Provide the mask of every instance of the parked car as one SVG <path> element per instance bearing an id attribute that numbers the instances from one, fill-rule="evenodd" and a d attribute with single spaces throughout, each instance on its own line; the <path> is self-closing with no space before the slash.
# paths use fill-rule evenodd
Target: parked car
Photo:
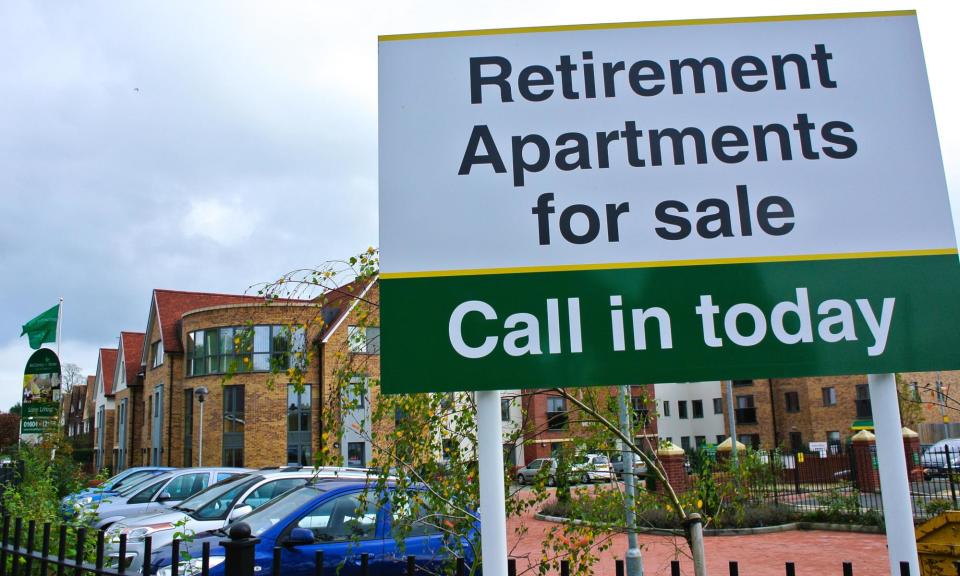
<path id="1" fill-rule="evenodd" d="M 206 488 L 211 485 L 243 472 L 252 472 L 252 470 L 243 468 L 218 467 L 214 468 L 187 468 L 169 471 L 135 485 L 133 490 L 125 491 L 102 503 L 93 510 L 97 517 L 95 524 L 96 529 L 105 529 L 114 523 L 125 518 L 150 513 L 166 512 L 173 506 Z"/>
<path id="2" fill-rule="evenodd" d="M 610 481 L 613 476 L 613 469 L 611 465 L 610 460 L 606 455 L 589 453 L 577 457 L 571 467 L 571 472 L 574 478 L 582 483 L 588 484 L 594 480 L 605 481 Z"/>
<path id="3" fill-rule="evenodd" d="M 554 458 L 540 458 L 532 461 L 522 468 L 518 469 L 516 479 L 518 484 L 522 485 L 530 483 L 534 483 L 538 475 L 543 475 L 548 486 L 556 486 L 556 480 L 557 460 Z"/>
<path id="4" fill-rule="evenodd" d="M 937 476 L 946 475 L 951 470 L 955 473 L 960 473 L 960 438 L 947 438 L 939 441 L 929 447 L 923 452 L 920 463 L 924 470 L 924 477 L 927 479 Z M 949 453 L 949 464 L 947 457 Z"/>
<path id="5" fill-rule="evenodd" d="M 106 497 L 114 496 L 124 489 L 140 483 L 151 477 L 173 469 L 169 467 L 133 467 L 125 470 L 110 478 L 101 484 L 64 497 L 61 501 L 61 512 L 66 517 L 73 517 L 84 508 L 102 500 Z"/>
<path id="6" fill-rule="evenodd" d="M 624 460 L 623 453 L 619 452 L 615 452 L 609 457 L 612 465 L 613 471 L 617 478 L 622 480 L 624 476 L 625 465 Z M 645 462 L 635 455 L 634 456 L 634 464 L 633 469 L 635 478 L 639 479 L 646 475 L 647 471 L 647 467 Z"/>
<path id="7" fill-rule="evenodd" d="M 431 520 L 414 520 L 411 531 L 399 547 L 392 535 L 393 516 L 389 501 L 380 506 L 381 499 L 374 495 L 364 496 L 367 482 L 319 481 L 292 490 L 237 521 L 249 526 L 250 536 L 259 539 L 254 549 L 253 572 L 261 576 L 279 576 L 272 571 L 274 549 L 280 549 L 281 576 L 311 576 L 317 573 L 314 562 L 318 551 L 323 553 L 323 575 L 358 575 L 361 554 L 368 554 L 369 573 L 379 576 L 401 576 L 407 573 L 407 556 L 415 556 L 418 573 L 440 573 L 444 563 L 451 560 L 450 536 L 436 525 L 436 517 L 424 508 L 418 517 Z M 225 576 L 225 552 L 220 542 L 227 539 L 233 524 L 221 529 L 196 536 L 192 542 L 181 544 L 191 558 L 177 562 L 177 573 L 186 576 L 200 574 L 203 543 L 210 543 L 209 576 Z M 151 560 L 152 573 L 158 576 L 170 576 L 173 572 L 171 546 L 154 551 Z M 462 547 L 468 567 L 473 563 L 471 548 L 465 538 Z M 473 530 L 480 531 L 476 522 Z"/>
<path id="8" fill-rule="evenodd" d="M 107 546 L 106 555 L 110 563 L 115 566 L 119 564 L 119 534 L 127 534 L 127 548 L 124 561 L 127 572 L 138 572 L 143 564 L 144 538 L 150 535 L 154 549 L 171 542 L 176 531 L 198 533 L 221 528 L 234 520 L 251 512 L 284 492 L 303 485 L 312 479 L 321 478 L 343 478 L 366 480 L 368 473 L 366 469 L 344 468 L 322 468 L 316 469 L 295 467 L 238 474 L 220 482 L 171 507 L 169 511 L 132 517 L 114 523 L 107 532 Z"/>

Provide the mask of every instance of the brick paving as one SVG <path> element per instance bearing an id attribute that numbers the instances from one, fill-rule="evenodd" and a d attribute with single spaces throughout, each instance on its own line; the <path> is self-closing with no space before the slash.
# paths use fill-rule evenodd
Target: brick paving
<path id="1" fill-rule="evenodd" d="M 888 560 L 885 535 L 819 531 L 791 531 L 774 534 L 706 537 L 705 542 L 708 572 L 711 576 L 727 576 L 729 560 L 739 561 L 740 576 L 785 575 L 785 562 L 795 562 L 797 576 L 841 576 L 843 561 L 853 562 L 853 576 L 874 576 L 886 573 Z M 670 561 L 678 558 L 681 562 L 683 575 L 693 575 L 693 570 L 685 540 L 669 536 L 640 535 L 645 576 L 670 575 Z M 537 520 L 531 517 L 508 519 L 508 546 L 513 557 L 518 557 L 518 573 L 537 564 L 544 534 L 556 524 Z M 614 559 L 623 557 L 626 547 L 626 535 L 616 535 L 611 549 L 602 554 L 603 560 L 596 565 L 594 571 L 595 576 L 615 576 Z M 521 537 L 517 536 L 516 529 L 523 524 L 528 531 Z M 526 574 L 535 574 L 535 568 Z"/>

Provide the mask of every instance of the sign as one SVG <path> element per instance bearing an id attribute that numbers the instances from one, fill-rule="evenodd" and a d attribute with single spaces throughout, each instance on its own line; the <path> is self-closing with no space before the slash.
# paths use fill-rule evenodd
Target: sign
<path id="1" fill-rule="evenodd" d="M 55 352 L 46 348 L 41 348 L 32 354 L 28 361 L 24 372 L 21 416 L 21 434 L 38 433 L 48 429 L 55 428 L 57 424 L 59 406 L 54 400 L 54 390 L 59 390 L 61 382 L 61 369 L 60 362 Z"/>
<path id="2" fill-rule="evenodd" d="M 385 393 L 877 373 L 960 368 L 954 319 L 960 316 L 960 267 L 915 12 L 895 12 L 549 27 L 380 37 L 379 66 L 382 382 Z"/>
<path id="3" fill-rule="evenodd" d="M 828 446 L 827 442 L 809 442 L 809 451 L 818 453 L 820 458 L 826 458 L 827 456 Z"/>

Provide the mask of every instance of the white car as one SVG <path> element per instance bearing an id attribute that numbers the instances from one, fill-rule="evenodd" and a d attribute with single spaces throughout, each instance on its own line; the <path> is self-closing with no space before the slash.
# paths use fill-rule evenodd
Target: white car
<path id="1" fill-rule="evenodd" d="M 96 515 L 95 528 L 104 530 L 118 521 L 128 517 L 167 511 L 173 506 L 214 484 L 241 473 L 253 471 L 249 469 L 239 468 L 216 467 L 218 468 L 189 468 L 173 470 L 151 478 L 138 484 L 131 490 L 123 491 L 115 497 L 104 499 L 92 510 Z"/>
<path id="2" fill-rule="evenodd" d="M 124 533 L 127 537 L 127 546 L 124 563 L 127 572 L 136 573 L 142 568 L 146 537 L 151 537 L 151 548 L 156 549 L 172 542 L 176 533 L 187 534 L 197 534 L 221 528 L 258 508 L 267 502 L 291 489 L 301 486 L 314 479 L 336 478 L 365 480 L 373 474 L 366 469 L 329 467 L 315 469 L 307 468 L 277 469 L 238 474 L 214 485 L 172 507 L 169 511 L 133 517 L 114 523 L 107 532 L 106 555 L 111 566 L 119 566 L 119 536 Z"/>
<path id="3" fill-rule="evenodd" d="M 587 484 L 595 480 L 602 481 L 610 481 L 614 476 L 613 468 L 609 459 L 606 455 L 600 454 L 585 454 L 576 458 L 571 468 L 572 476 L 582 483 Z"/>

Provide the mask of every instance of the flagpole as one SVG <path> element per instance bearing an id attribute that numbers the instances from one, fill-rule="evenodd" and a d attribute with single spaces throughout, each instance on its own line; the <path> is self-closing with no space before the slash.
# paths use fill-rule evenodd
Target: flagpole
<path id="1" fill-rule="evenodd" d="M 62 315 L 63 299 L 62 297 L 59 298 L 58 315 L 57 323 L 56 342 L 56 352 L 59 360 L 60 354 L 61 327 L 62 325 Z"/>

